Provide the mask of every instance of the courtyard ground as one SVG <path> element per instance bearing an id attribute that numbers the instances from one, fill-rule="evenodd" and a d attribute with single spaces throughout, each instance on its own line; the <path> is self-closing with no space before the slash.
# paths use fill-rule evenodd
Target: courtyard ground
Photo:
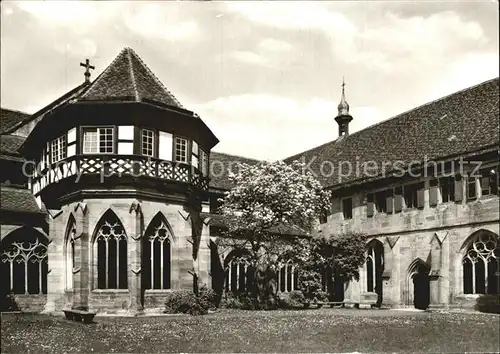
<path id="1" fill-rule="evenodd" d="M 317 310 L 256 312 L 252 311 L 222 310 L 212 314 L 197 317 L 175 316 L 130 318 L 126 317 L 96 317 L 93 324 L 86 325 L 68 321 L 61 317 L 38 315 L 2 315 L 1 332 L 1 353 L 29 353 L 126 352 L 143 353 L 168 352 L 356 352 L 497 352 L 499 348 L 499 316 L 486 314 L 422 312 L 387 310 L 325 309 Z"/>

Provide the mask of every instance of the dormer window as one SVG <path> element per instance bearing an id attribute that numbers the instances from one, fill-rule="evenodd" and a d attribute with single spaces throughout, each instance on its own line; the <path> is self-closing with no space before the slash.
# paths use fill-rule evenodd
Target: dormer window
<path id="1" fill-rule="evenodd" d="M 51 162 L 54 163 L 66 158 L 67 156 L 67 144 L 66 135 L 63 135 L 53 140 L 51 144 L 51 158 L 52 158 Z"/>
<path id="2" fill-rule="evenodd" d="M 112 154 L 114 151 L 114 129 L 111 127 L 84 127 L 83 130 L 83 146 L 82 150 L 84 154 Z"/>
<path id="3" fill-rule="evenodd" d="M 153 157 L 154 155 L 155 140 L 154 137 L 154 131 L 146 129 L 142 129 L 142 145 L 141 152 L 142 150 L 142 155 L 149 156 Z"/>
<path id="4" fill-rule="evenodd" d="M 176 137 L 175 140 L 175 162 L 187 163 L 188 162 L 187 149 L 188 143 L 187 139 Z"/>

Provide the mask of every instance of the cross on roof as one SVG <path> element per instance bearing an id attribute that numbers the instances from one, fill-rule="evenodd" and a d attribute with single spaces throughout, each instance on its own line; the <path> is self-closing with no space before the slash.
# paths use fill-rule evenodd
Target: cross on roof
<path id="1" fill-rule="evenodd" d="M 80 63 L 80 67 L 81 66 L 86 68 L 85 74 L 84 72 L 85 78 L 85 82 L 90 82 L 90 69 L 95 69 L 95 67 L 91 65 L 90 66 L 89 59 L 86 59 L 85 63 Z"/>
<path id="2" fill-rule="evenodd" d="M 342 86 L 341 84 L 342 88 L 343 92 L 344 91 L 345 85 L 345 81 L 343 76 Z"/>

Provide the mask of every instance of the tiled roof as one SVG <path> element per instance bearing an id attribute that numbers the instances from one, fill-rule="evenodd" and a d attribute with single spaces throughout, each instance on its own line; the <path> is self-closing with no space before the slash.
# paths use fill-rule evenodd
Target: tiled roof
<path id="1" fill-rule="evenodd" d="M 0 155 L 6 155 L 19 156 L 18 151 L 17 151 L 22 144 L 24 142 L 25 138 L 20 136 L 11 135 L 3 134 L 5 135 L 0 135 Z"/>
<path id="2" fill-rule="evenodd" d="M 79 98 L 81 100 L 95 101 L 110 100 L 119 100 L 140 102 L 149 100 L 161 103 L 178 108 L 184 109 L 177 99 L 165 87 L 134 51 L 130 48 L 124 48 L 106 69 L 96 78 Z"/>
<path id="3" fill-rule="evenodd" d="M 38 206 L 33 195 L 30 190 L 26 189 L 12 187 L 1 185 L 0 210 L 5 211 L 21 212 L 32 213 L 38 213 L 43 214 L 43 213 Z"/>
<path id="4" fill-rule="evenodd" d="M 380 174 L 383 161 L 393 163 L 400 161 L 406 164 L 415 161 L 422 161 L 426 156 L 429 161 L 468 154 L 483 149 L 498 149 L 499 141 L 499 79 L 497 78 L 450 95 L 401 114 L 393 118 L 337 140 L 317 147 L 297 155 L 287 158 L 285 162 L 296 160 L 305 161 L 306 164 L 313 160 L 310 166 L 324 187 L 328 187 L 351 182 L 368 180 L 361 168 L 356 172 L 356 162 L 359 166 L 368 161 L 374 161 L 378 166 L 377 170 Z M 346 162 L 350 163 L 354 172 L 345 177 L 339 178 L 339 165 L 344 173 L 348 172 Z M 369 174 L 374 176 L 371 163 Z M 320 174 L 322 163 L 325 175 Z M 331 174 L 331 166 L 335 167 Z M 323 161 L 329 161 L 327 166 Z"/>
<path id="5" fill-rule="evenodd" d="M 22 121 L 30 117 L 29 114 L 18 111 L 2 108 L 0 108 L 0 134 L 4 133 L 18 124 Z"/>
<path id="6" fill-rule="evenodd" d="M 214 152 L 210 152 L 210 182 L 209 187 L 214 189 L 218 189 L 227 190 L 232 188 L 232 183 L 228 180 L 229 172 L 237 173 L 237 163 L 243 163 L 251 165 L 257 164 L 261 161 L 258 160 L 229 154 Z"/>

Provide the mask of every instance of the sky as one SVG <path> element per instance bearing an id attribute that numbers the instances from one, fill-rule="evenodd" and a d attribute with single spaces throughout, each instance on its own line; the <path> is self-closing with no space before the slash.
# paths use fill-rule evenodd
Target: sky
<path id="1" fill-rule="evenodd" d="M 185 107 L 198 113 L 220 140 L 214 151 L 266 160 L 282 159 L 338 138 L 338 127 L 335 121 L 343 77 L 351 115 L 350 134 L 438 98 L 499 76 L 499 14 L 497 1 L 468 1 L 459 2 L 443 1 L 387 1 L 287 2 L 283 1 L 173 2 L 62 2 L 1 1 L 1 107 L 33 113 L 84 81 L 83 70 L 78 64 L 88 57 L 95 68 L 93 79 L 112 61 L 123 47 L 131 47 Z"/>

